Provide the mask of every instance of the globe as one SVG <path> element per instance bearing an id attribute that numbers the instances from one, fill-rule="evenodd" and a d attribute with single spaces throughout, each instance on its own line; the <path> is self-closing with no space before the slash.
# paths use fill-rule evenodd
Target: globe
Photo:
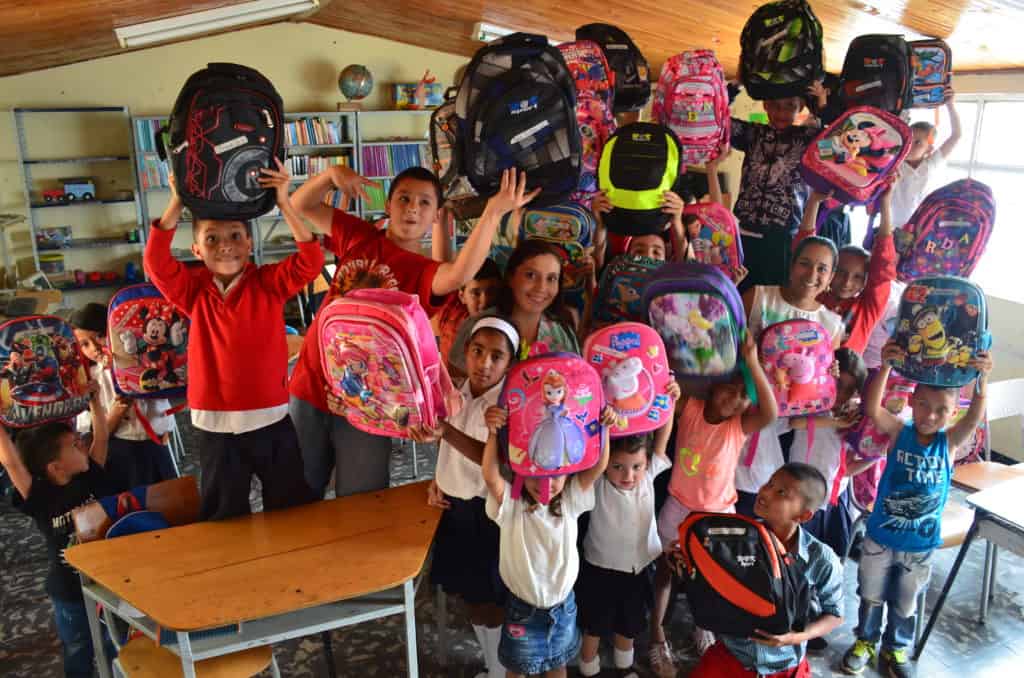
<path id="1" fill-rule="evenodd" d="M 338 79 L 338 85 L 341 92 L 349 101 L 357 101 L 365 98 L 371 92 L 373 85 L 373 76 L 365 66 L 354 64 L 346 67 L 340 72 Z"/>

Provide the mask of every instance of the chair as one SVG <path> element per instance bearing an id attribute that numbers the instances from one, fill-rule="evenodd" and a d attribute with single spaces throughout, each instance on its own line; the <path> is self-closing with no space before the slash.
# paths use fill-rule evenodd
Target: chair
<path id="1" fill-rule="evenodd" d="M 965 504 L 949 498 L 943 512 L 941 522 L 941 536 L 942 542 L 938 549 L 956 548 L 962 545 L 973 522 L 974 510 Z M 926 619 L 925 608 L 928 585 L 919 592 L 917 600 L 917 611 L 914 631 L 915 647 L 920 639 Z"/>

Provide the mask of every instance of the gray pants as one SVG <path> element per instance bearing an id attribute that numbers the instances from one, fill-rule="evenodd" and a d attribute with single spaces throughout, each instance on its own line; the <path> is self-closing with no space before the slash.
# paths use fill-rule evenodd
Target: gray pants
<path id="1" fill-rule="evenodd" d="M 309 403 L 293 396 L 290 400 L 289 411 L 297 433 L 303 461 L 306 481 L 318 497 L 322 497 L 328 485 L 332 468 L 335 475 L 335 489 L 337 497 L 385 489 L 389 486 L 390 477 L 389 464 L 392 448 L 391 438 L 369 434 L 354 427 L 344 418 L 318 409 Z"/>

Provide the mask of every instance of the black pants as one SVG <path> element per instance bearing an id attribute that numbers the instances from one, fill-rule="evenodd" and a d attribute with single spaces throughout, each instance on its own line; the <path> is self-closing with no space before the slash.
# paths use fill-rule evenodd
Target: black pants
<path id="1" fill-rule="evenodd" d="M 108 454 L 105 469 L 115 486 L 121 491 L 144 485 L 148 485 L 177 477 L 169 448 L 165 445 L 157 444 L 150 440 L 127 440 L 111 436 L 108 445 Z"/>
<path id="2" fill-rule="evenodd" d="M 255 474 L 261 481 L 264 510 L 285 508 L 309 502 L 315 499 L 305 480 L 302 459 L 296 434 L 290 418 L 286 416 L 282 420 L 260 429 L 239 434 L 219 433 L 197 430 L 200 465 L 201 520 L 213 520 L 248 514 L 251 510 L 249 500 L 251 476 Z"/>
<path id="3" fill-rule="evenodd" d="M 742 224 L 743 229 L 756 235 L 741 234 L 744 259 L 743 263 L 750 273 L 740 284 L 739 289 L 741 293 L 756 285 L 785 285 L 788 279 L 793 234 L 787 229 L 779 227 L 760 227 L 748 224 Z"/>

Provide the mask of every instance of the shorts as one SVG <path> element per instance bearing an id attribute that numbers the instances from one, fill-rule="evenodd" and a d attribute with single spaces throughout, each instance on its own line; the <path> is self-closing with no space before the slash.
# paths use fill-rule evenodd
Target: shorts
<path id="1" fill-rule="evenodd" d="M 613 633 L 630 639 L 634 638 L 647 628 L 649 612 L 653 602 L 653 562 L 636 574 L 598 567 L 583 559 L 575 590 L 577 595 L 579 611 L 579 625 L 583 633 L 592 636 L 605 637 Z"/>
<path id="2" fill-rule="evenodd" d="M 485 499 L 478 497 L 467 500 L 446 496 L 451 505 L 442 515 L 436 534 L 433 561 L 431 569 L 431 583 L 435 586 L 441 586 L 447 594 L 460 596 L 468 604 L 485 604 L 504 605 L 506 590 L 499 574 L 498 563 L 500 533 L 497 524 L 485 516 Z"/>
<path id="3" fill-rule="evenodd" d="M 498 657 L 501 663 L 508 671 L 528 675 L 539 674 L 565 666 L 577 656 L 582 643 L 582 637 L 576 623 L 577 609 L 574 595 L 571 590 L 565 601 L 548 609 L 537 608 L 509 593 L 507 597 L 504 622 L 498 649 Z"/>
<path id="4" fill-rule="evenodd" d="M 659 536 L 662 542 L 663 551 L 667 552 L 672 550 L 672 544 L 679 541 L 679 527 L 689 514 L 696 511 L 686 507 L 677 499 L 673 496 L 669 495 L 658 515 L 657 526 Z M 735 508 L 731 506 L 726 509 L 716 512 L 723 513 L 735 513 Z"/>

